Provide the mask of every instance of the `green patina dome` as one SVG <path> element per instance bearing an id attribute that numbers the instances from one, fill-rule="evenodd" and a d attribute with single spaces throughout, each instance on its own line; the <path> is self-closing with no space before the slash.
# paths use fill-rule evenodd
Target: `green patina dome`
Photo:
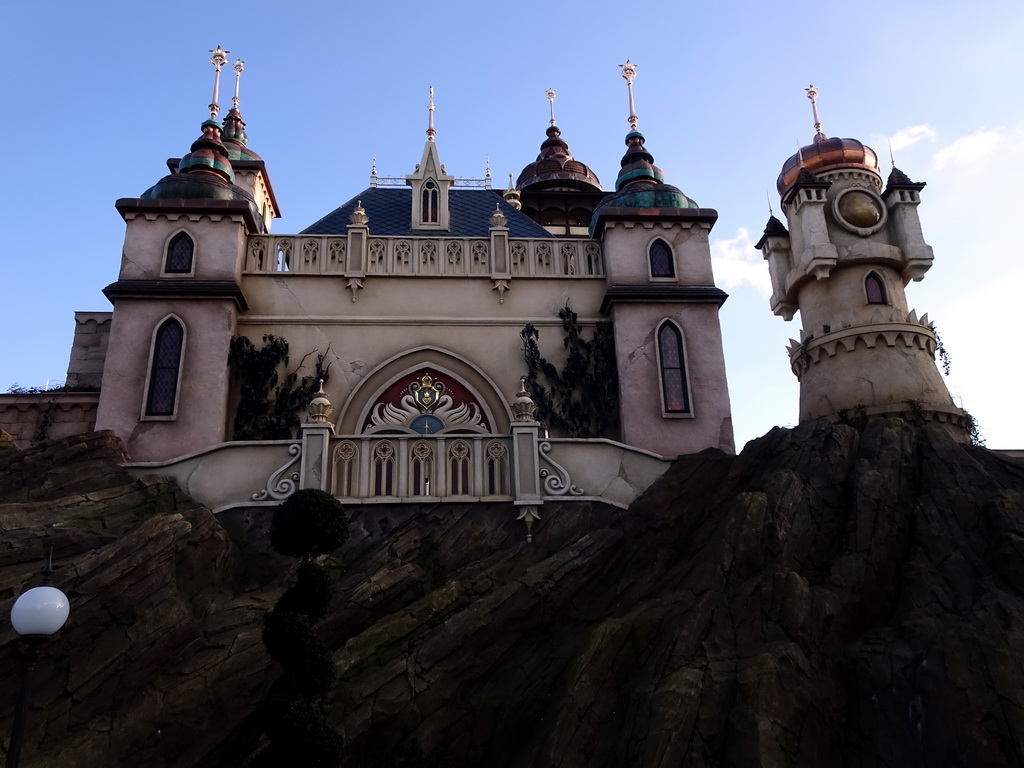
<path id="1" fill-rule="evenodd" d="M 633 130 L 626 135 L 625 142 L 628 149 L 622 159 L 620 171 L 615 187 L 616 191 L 602 200 L 593 214 L 591 228 L 602 210 L 606 208 L 625 208 L 648 209 L 653 208 L 696 209 L 700 206 L 676 187 L 665 183 L 663 171 L 654 164 L 654 158 L 645 146 L 645 138 L 639 131 Z"/>

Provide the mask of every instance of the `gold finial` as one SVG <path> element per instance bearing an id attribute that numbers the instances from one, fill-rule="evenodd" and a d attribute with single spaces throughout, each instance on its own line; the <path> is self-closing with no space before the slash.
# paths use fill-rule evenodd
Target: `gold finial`
<path id="1" fill-rule="evenodd" d="M 434 110 L 435 108 L 433 99 L 434 91 L 433 87 L 431 85 L 429 88 L 428 125 L 426 133 L 429 141 L 433 141 L 436 134 L 434 127 Z"/>
<path id="2" fill-rule="evenodd" d="M 814 141 L 818 142 L 827 138 L 823 133 L 821 129 L 821 124 L 817 108 L 816 102 L 818 94 L 816 87 L 812 84 L 805 90 L 812 104 L 812 108 L 814 120 L 815 134 Z"/>
<path id="3" fill-rule="evenodd" d="M 227 55 L 231 51 L 224 50 L 219 45 L 214 49 L 210 49 L 211 57 L 211 62 L 215 68 L 215 79 L 213 91 L 212 101 L 209 107 L 212 120 L 216 120 L 220 109 L 219 102 L 219 84 L 221 68 L 227 61 Z"/>
<path id="4" fill-rule="evenodd" d="M 545 92 L 550 105 L 550 120 L 549 122 L 552 127 L 556 125 L 554 110 L 554 102 L 556 95 L 555 89 L 550 88 Z"/>
<path id="5" fill-rule="evenodd" d="M 631 130 L 636 131 L 638 119 L 635 108 L 632 86 L 632 82 L 636 75 L 636 65 L 632 64 L 628 58 L 625 64 L 619 65 L 622 70 L 622 77 L 626 80 L 629 98 L 629 103 L 630 113 L 628 119 L 631 126 Z"/>
<path id="6" fill-rule="evenodd" d="M 234 94 L 232 100 L 233 108 L 237 109 L 239 105 L 239 90 L 241 73 L 244 71 L 244 61 L 240 59 L 236 59 L 233 69 L 236 75 L 236 78 Z"/>

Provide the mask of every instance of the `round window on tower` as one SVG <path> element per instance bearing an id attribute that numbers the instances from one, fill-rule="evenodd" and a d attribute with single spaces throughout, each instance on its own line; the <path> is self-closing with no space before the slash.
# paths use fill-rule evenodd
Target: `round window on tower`
<path id="1" fill-rule="evenodd" d="M 859 187 L 851 187 L 839 192 L 833 200 L 832 205 L 833 214 L 841 225 L 861 236 L 867 236 L 879 230 L 886 222 L 887 212 L 882 200 L 872 191 Z"/>

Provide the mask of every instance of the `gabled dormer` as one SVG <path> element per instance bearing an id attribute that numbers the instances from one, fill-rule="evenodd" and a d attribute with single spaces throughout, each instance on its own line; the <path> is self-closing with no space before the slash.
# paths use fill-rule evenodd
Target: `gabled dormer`
<path id="1" fill-rule="evenodd" d="M 436 144 L 434 140 L 435 131 L 433 124 L 433 89 L 430 88 L 429 118 L 427 136 L 421 161 L 416 167 L 414 173 L 406 176 L 406 181 L 412 189 L 411 214 L 411 227 L 415 230 L 440 230 L 447 231 L 449 227 L 449 190 L 456 179 L 446 174 L 444 166 L 440 163 Z"/>
<path id="2" fill-rule="evenodd" d="M 415 172 L 405 177 L 412 190 L 411 203 L 411 227 L 416 230 L 422 229 L 447 231 L 449 227 L 449 190 L 454 182 L 454 177 L 446 175 L 444 167 L 439 161 L 437 147 L 433 140 L 428 140 L 425 145 L 421 161 L 416 167 Z"/>

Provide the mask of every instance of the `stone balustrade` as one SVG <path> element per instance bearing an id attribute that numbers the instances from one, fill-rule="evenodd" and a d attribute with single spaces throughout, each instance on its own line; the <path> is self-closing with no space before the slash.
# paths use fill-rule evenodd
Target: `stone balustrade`
<path id="1" fill-rule="evenodd" d="M 352 237 L 348 235 L 259 235 L 248 238 L 244 272 L 248 274 L 275 273 L 360 276 L 368 275 L 492 276 L 501 275 L 516 277 L 604 277 L 604 267 L 601 246 L 597 241 L 578 239 L 530 239 L 499 237 L 481 238 L 409 237 Z"/>

